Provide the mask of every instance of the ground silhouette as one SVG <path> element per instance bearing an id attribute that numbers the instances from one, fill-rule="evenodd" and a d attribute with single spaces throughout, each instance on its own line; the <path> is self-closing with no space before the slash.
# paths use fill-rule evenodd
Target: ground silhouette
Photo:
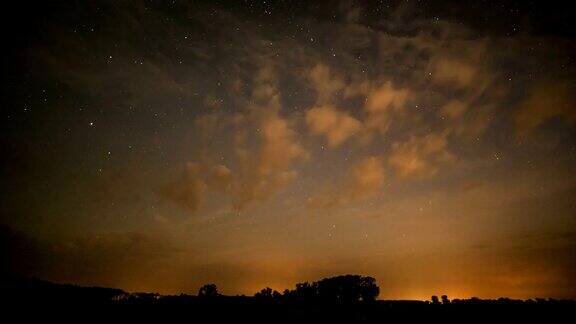
<path id="1" fill-rule="evenodd" d="M 382 322 L 390 320 L 414 321 L 427 320 L 480 320 L 493 321 L 498 320 L 541 319 L 551 323 L 553 318 L 568 316 L 576 309 L 576 301 L 570 300 L 540 299 L 518 300 L 503 298 L 487 300 L 476 298 L 450 300 L 445 294 L 439 298 L 433 295 L 430 301 L 388 300 L 377 300 L 380 290 L 374 278 L 357 275 L 345 275 L 322 279 L 311 283 L 306 282 L 296 284 L 294 289 L 286 289 L 281 293 L 266 287 L 252 297 L 242 296 L 227 296 L 219 294 L 216 284 L 206 284 L 199 289 L 198 295 L 162 295 L 155 293 L 130 293 L 120 289 L 96 287 L 84 287 L 66 284 L 56 284 L 41 280 L 5 275 L 0 280 L 0 302 L 8 312 L 16 312 L 20 318 L 31 319 L 52 314 L 58 319 L 83 320 L 88 318 L 101 320 L 118 319 L 134 321 L 139 320 L 157 320 L 161 321 L 187 319 L 210 322 L 274 322 L 292 323 L 313 322 L 317 323 L 334 322 Z"/>

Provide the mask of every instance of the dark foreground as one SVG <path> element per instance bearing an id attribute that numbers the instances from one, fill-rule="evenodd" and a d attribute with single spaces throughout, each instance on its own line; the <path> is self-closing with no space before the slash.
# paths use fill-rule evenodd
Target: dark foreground
<path id="1" fill-rule="evenodd" d="M 344 322 L 348 323 L 365 322 L 370 323 L 431 321 L 466 322 L 499 322 L 540 321 L 545 323 L 570 322 L 576 315 L 576 301 L 544 299 L 532 300 L 514 300 L 503 298 L 495 300 L 468 299 L 436 304 L 425 301 L 379 301 L 351 303 L 338 303 L 298 300 L 290 300 L 282 298 L 262 298 L 239 296 L 200 297 L 187 295 L 171 296 L 162 296 L 155 294 L 129 294 L 117 289 L 54 284 L 38 280 L 20 280 L 3 281 L 0 288 L 3 317 L 18 319 L 18 322 L 29 320 L 54 320 L 70 322 L 120 322 L 153 321 L 161 323 L 176 322 L 273 323 L 315 323 Z"/>

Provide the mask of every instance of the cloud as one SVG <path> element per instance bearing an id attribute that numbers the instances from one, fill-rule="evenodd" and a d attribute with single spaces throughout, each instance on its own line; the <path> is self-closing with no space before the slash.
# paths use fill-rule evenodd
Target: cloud
<path id="1" fill-rule="evenodd" d="M 234 181 L 234 175 L 228 167 L 222 164 L 211 164 L 205 157 L 196 162 L 188 162 L 180 173 L 169 182 L 163 185 L 157 192 L 162 199 L 175 204 L 179 206 L 191 214 L 195 213 L 204 206 L 207 194 L 211 192 L 217 192 L 224 193 L 230 191 Z"/>
<path id="2" fill-rule="evenodd" d="M 387 132 L 392 122 L 392 117 L 394 112 L 401 111 L 404 107 L 411 94 L 410 90 L 403 88 L 397 88 L 393 86 L 391 81 L 387 81 L 378 87 L 372 89 L 368 92 L 366 102 L 364 108 L 368 115 L 365 121 L 365 124 L 368 129 L 378 131 L 383 134 Z"/>
<path id="3" fill-rule="evenodd" d="M 576 101 L 573 94 L 574 93 L 568 85 L 560 82 L 551 82 L 547 83 L 541 83 L 533 86 L 526 97 L 520 104 L 513 116 L 513 118 L 518 136 L 525 136 L 529 135 L 542 124 L 556 117 L 560 117 L 565 120 L 571 123 L 576 123 Z"/>
<path id="4" fill-rule="evenodd" d="M 228 191 L 233 180 L 233 176 L 232 172 L 229 168 L 221 164 L 219 164 L 212 167 L 208 174 L 206 181 L 208 187 L 214 190 L 223 192 Z"/>
<path id="5" fill-rule="evenodd" d="M 322 191 L 306 200 L 309 208 L 329 208 L 356 202 L 371 198 L 380 191 L 384 183 L 386 176 L 382 157 L 378 156 L 368 156 L 360 159 L 353 165 L 348 173 L 338 182 L 331 183 Z"/>
<path id="6" fill-rule="evenodd" d="M 460 35 L 455 34 L 453 39 L 447 36 L 439 38 L 436 43 L 430 38 L 420 39 L 420 46 L 430 46 L 430 59 L 425 70 L 428 79 L 421 80 L 427 97 L 437 98 L 437 102 L 431 105 L 438 107 L 437 114 L 442 119 L 445 130 L 455 135 L 454 139 L 465 140 L 475 140 L 487 130 L 494 117 L 495 110 L 503 105 L 509 92 L 509 81 L 504 82 L 500 70 L 496 70 L 493 63 L 503 59 L 502 54 L 496 44 L 485 39 L 470 38 L 469 30 Z M 449 25 L 445 27 L 448 36 L 454 33 L 454 26 Z"/>
<path id="7" fill-rule="evenodd" d="M 140 285 L 156 275 L 155 271 L 173 257 L 186 251 L 175 244 L 169 236 L 139 232 L 107 232 L 109 233 L 89 234 L 76 236 L 66 240 L 61 240 L 54 242 L 44 242 L 44 253 L 50 256 L 50 260 L 44 264 L 43 271 L 46 279 L 62 282 L 73 282 L 81 284 L 110 286 L 124 288 L 134 285 Z"/>
<path id="8" fill-rule="evenodd" d="M 305 119 L 309 129 L 314 135 L 323 135 L 327 137 L 329 147 L 336 147 L 361 130 L 362 126 L 361 122 L 351 116 L 347 113 L 330 106 L 318 106 L 310 109 L 306 112 Z"/>
<path id="9" fill-rule="evenodd" d="M 452 120 L 451 126 L 447 128 L 447 131 L 452 131 L 461 138 L 470 140 L 471 139 L 477 139 L 478 136 L 484 133 L 489 126 L 491 121 L 493 121 L 493 113 L 495 109 L 495 105 L 491 104 L 484 105 L 476 105 L 473 109 L 469 109 L 468 113 L 458 118 Z"/>
<path id="10" fill-rule="evenodd" d="M 317 63 L 309 72 L 308 79 L 312 87 L 317 92 L 317 104 L 323 105 L 332 103 L 339 91 L 340 91 L 344 88 L 345 84 L 343 80 L 333 73 L 331 73 L 330 68 L 322 63 Z"/>
<path id="11" fill-rule="evenodd" d="M 260 136 L 261 146 L 255 150 L 243 147 L 237 149 L 237 153 L 240 164 L 239 173 L 233 185 L 235 197 L 235 208 L 244 209 L 248 204 L 255 200 L 262 200 L 268 198 L 289 183 L 298 174 L 291 167 L 293 161 L 297 159 L 306 159 L 308 155 L 304 149 L 296 140 L 296 134 L 290 127 L 287 121 L 277 115 L 272 115 L 263 120 L 260 125 L 261 129 Z"/>
<path id="12" fill-rule="evenodd" d="M 445 119 L 446 126 L 445 130 L 456 136 L 454 138 L 469 140 L 477 139 L 479 135 L 484 133 L 492 120 L 492 116 L 491 115 L 495 108 L 495 104 L 480 104 L 472 105 L 469 100 L 451 99 L 441 107 L 438 113 L 441 118 Z"/>
<path id="13" fill-rule="evenodd" d="M 385 178 L 385 173 L 381 158 L 377 156 L 369 156 L 359 161 L 353 170 L 354 185 L 352 187 L 352 193 L 355 198 L 363 198 L 368 197 L 378 192 L 378 191 L 383 185 Z"/>
<path id="14" fill-rule="evenodd" d="M 383 111 L 389 109 L 402 109 L 410 93 L 407 89 L 397 88 L 393 86 L 391 81 L 387 81 L 377 88 L 372 90 L 368 95 L 365 108 L 369 112 L 378 112 Z"/>
<path id="15" fill-rule="evenodd" d="M 427 177 L 434 175 L 438 171 L 439 165 L 454 160 L 454 155 L 448 150 L 447 133 L 439 134 L 432 133 L 428 135 L 420 137 L 413 136 L 408 141 L 402 142 L 397 142 L 392 145 L 392 151 L 389 160 L 389 164 L 396 170 L 398 178 L 403 179 Z"/>
<path id="16" fill-rule="evenodd" d="M 256 72 L 252 91 L 245 101 L 243 109 L 234 114 L 228 114 L 221 112 L 219 107 L 214 107 L 215 111 L 197 117 L 195 125 L 198 136 L 205 143 L 216 137 L 227 137 L 233 145 L 218 148 L 206 146 L 200 149 L 194 160 L 188 162 L 184 171 L 159 191 L 161 196 L 193 213 L 203 207 L 206 195 L 213 192 L 230 194 L 234 208 L 242 209 L 254 201 L 267 199 L 288 184 L 296 177 L 297 173 L 292 167 L 295 161 L 308 159 L 308 153 L 300 142 L 298 133 L 294 130 L 293 122 L 290 118 L 281 115 L 282 104 L 281 95 L 277 88 L 275 70 L 268 64 Z M 224 155 L 231 156 L 226 165 L 215 161 Z"/>
<path id="17" fill-rule="evenodd" d="M 42 243 L 35 239 L 31 238 L 23 232 L 14 229 L 4 224 L 0 224 L 0 261 L 5 272 L 12 273 L 16 273 L 30 275 L 37 275 L 43 270 L 46 256 L 42 248 Z"/>
<path id="18" fill-rule="evenodd" d="M 287 121 L 278 115 L 272 115 L 265 119 L 261 124 L 262 128 L 261 134 L 262 144 L 258 166 L 259 172 L 263 175 L 267 175 L 288 169 L 292 160 L 298 158 L 306 157 L 305 149 L 295 140 L 296 134 L 290 127 Z"/>
<path id="19" fill-rule="evenodd" d="M 133 281 L 146 277 L 163 262 L 185 250 L 176 246 L 170 238 L 153 234 L 138 232 L 114 232 L 78 235 L 53 239 L 33 237 L 0 224 L 0 234 L 2 246 L 0 257 L 7 271 L 13 271 L 19 275 L 39 277 L 43 279 L 59 282 L 73 282 L 77 284 L 110 286 L 115 287 L 125 288 L 128 282 Z"/>
<path id="20" fill-rule="evenodd" d="M 236 208 L 243 208 L 252 201 L 267 198 L 275 193 L 286 185 L 296 176 L 296 172 L 291 168 L 294 160 L 304 160 L 308 158 L 308 153 L 300 143 L 297 135 L 288 119 L 280 115 L 281 106 L 280 94 L 275 84 L 275 75 L 270 67 L 265 67 L 259 72 L 250 102 L 247 117 L 237 132 L 236 154 L 239 161 L 238 175 L 233 185 L 236 203 Z M 255 145 L 248 142 L 245 136 L 246 129 L 252 136 L 254 141 L 260 145 Z"/>
<path id="21" fill-rule="evenodd" d="M 470 85 L 474 80 L 478 72 L 474 66 L 463 61 L 456 59 L 440 58 L 432 64 L 431 71 L 433 80 L 441 84 L 450 84 L 460 88 L 464 88 Z"/>
<path id="22" fill-rule="evenodd" d="M 467 107 L 466 103 L 465 103 L 460 100 L 456 99 L 452 99 L 443 106 L 442 105 L 441 111 L 441 115 L 448 118 L 452 119 L 456 119 L 460 117 L 466 112 L 467 108 Z"/>
<path id="23" fill-rule="evenodd" d="M 197 163 L 189 162 L 181 174 L 173 181 L 163 186 L 159 191 L 161 197 L 180 206 L 190 213 L 196 212 L 204 203 L 206 188 L 206 184 L 201 172 L 201 166 Z"/>

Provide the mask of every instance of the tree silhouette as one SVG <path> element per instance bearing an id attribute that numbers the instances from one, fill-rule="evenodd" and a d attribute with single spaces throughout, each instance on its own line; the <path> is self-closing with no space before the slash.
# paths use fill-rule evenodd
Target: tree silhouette
<path id="1" fill-rule="evenodd" d="M 291 294 L 294 296 L 298 298 L 299 299 L 305 300 L 309 300 L 317 297 L 318 295 L 317 287 L 317 283 L 315 282 L 311 284 L 307 282 L 303 282 L 305 283 L 300 283 L 296 284 L 296 290 Z"/>
<path id="2" fill-rule="evenodd" d="M 327 302 L 350 303 L 374 301 L 379 294 L 379 288 L 376 284 L 376 280 L 371 277 L 365 277 L 358 275 L 344 275 L 323 279 L 317 282 L 310 283 L 306 282 L 296 284 L 296 290 L 285 290 L 283 296 L 287 298 L 303 301 L 321 300 Z"/>
<path id="3" fill-rule="evenodd" d="M 214 297 L 219 296 L 218 289 L 217 291 L 217 286 L 214 284 L 206 284 L 200 288 L 198 294 L 199 297 Z"/>
<path id="4" fill-rule="evenodd" d="M 448 299 L 447 295 L 443 295 L 441 296 L 442 304 L 450 304 L 450 300 Z"/>
<path id="5" fill-rule="evenodd" d="M 438 297 L 439 296 L 433 295 L 431 298 L 432 304 L 440 304 Z"/>
<path id="6" fill-rule="evenodd" d="M 264 299 L 271 299 L 280 300 L 283 296 L 281 293 L 276 290 L 272 290 L 271 288 L 267 287 L 258 292 L 254 295 L 255 298 Z M 286 293 L 285 291 L 285 296 L 287 296 Z"/>
<path id="7" fill-rule="evenodd" d="M 276 290 L 275 289 L 272 293 L 272 297 L 275 299 L 280 299 L 282 296 L 282 294 Z"/>
<path id="8" fill-rule="evenodd" d="M 355 303 L 361 301 L 373 301 L 379 295 L 379 288 L 376 284 L 374 278 L 370 277 L 365 277 L 357 275 L 346 275 L 323 279 L 317 283 L 318 291 L 318 295 L 321 299 L 345 303 Z"/>
<path id="9" fill-rule="evenodd" d="M 259 298 L 271 298 L 273 297 L 273 293 L 271 288 L 267 287 L 265 288 L 264 288 L 259 292 L 257 292 L 254 296 L 254 297 Z"/>

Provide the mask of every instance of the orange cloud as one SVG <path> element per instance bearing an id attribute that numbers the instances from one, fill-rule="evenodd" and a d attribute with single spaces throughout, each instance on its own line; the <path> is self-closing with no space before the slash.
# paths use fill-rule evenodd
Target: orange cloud
<path id="1" fill-rule="evenodd" d="M 421 137 L 413 137 L 409 140 L 405 142 L 395 142 L 392 147 L 392 152 L 389 158 L 390 165 L 396 170 L 398 177 L 402 179 L 422 177 L 427 177 L 435 174 L 438 170 L 439 165 L 454 159 L 453 154 L 448 150 L 447 143 L 447 133 L 441 134 L 431 134 Z"/>
<path id="2" fill-rule="evenodd" d="M 205 196 L 206 186 L 204 179 L 201 176 L 201 167 L 198 163 L 189 162 L 180 176 L 170 183 L 161 188 L 159 192 L 162 197 L 180 206 L 189 212 L 194 213 L 203 205 Z"/>
<path id="3" fill-rule="evenodd" d="M 194 162 L 189 162 L 183 174 L 160 190 L 161 196 L 191 212 L 195 212 L 202 207 L 208 191 L 230 193 L 235 207 L 241 209 L 253 201 L 266 199 L 288 184 L 298 174 L 292 167 L 294 160 L 305 160 L 309 154 L 300 143 L 290 119 L 280 115 L 281 105 L 280 94 L 275 83 L 275 72 L 268 66 L 256 73 L 255 84 L 244 111 L 229 115 L 214 112 L 198 117 L 196 124 L 199 135 L 207 139 L 222 135 L 226 131 L 232 130 L 231 139 L 234 143 L 232 149 L 235 154 L 236 161 L 229 166 L 213 162 L 209 155 L 210 148 L 203 149 Z"/>
<path id="4" fill-rule="evenodd" d="M 447 117 L 451 119 L 456 119 L 460 117 L 464 114 L 467 109 L 467 107 L 466 103 L 462 102 L 463 101 L 456 99 L 452 99 L 454 100 L 451 100 L 447 103 L 441 108 L 441 115 L 445 117 Z"/>
<path id="5" fill-rule="evenodd" d="M 555 82 L 549 83 L 542 83 L 535 86 L 529 91 L 528 95 L 520 104 L 513 117 L 518 136 L 525 136 L 530 134 L 542 124 L 555 117 L 561 117 L 565 120 L 571 123 L 576 123 L 576 101 L 570 87 L 566 84 Z"/>
<path id="6" fill-rule="evenodd" d="M 329 67 L 323 64 L 319 63 L 311 69 L 307 76 L 312 88 L 316 91 L 317 95 L 317 104 L 329 104 L 333 102 L 334 98 L 339 91 L 343 89 L 345 85 L 342 79 L 331 72 Z"/>
<path id="7" fill-rule="evenodd" d="M 340 183 L 331 183 L 329 187 L 323 192 L 308 199 L 307 203 L 310 208 L 328 208 L 359 201 L 369 198 L 377 194 L 384 184 L 385 174 L 382 158 L 378 156 L 368 156 L 359 160 L 343 178 Z"/>
<path id="8" fill-rule="evenodd" d="M 365 108 L 369 112 L 373 112 L 371 113 L 382 111 L 389 109 L 402 109 L 410 93 L 407 89 L 395 88 L 392 84 L 392 82 L 388 81 L 383 84 L 378 88 L 371 91 L 368 95 Z"/>
<path id="9" fill-rule="evenodd" d="M 451 84 L 461 88 L 469 86 L 474 80 L 478 73 L 475 67 L 463 61 L 454 59 L 442 58 L 432 63 L 431 70 L 433 80 L 441 84 Z"/>
<path id="10" fill-rule="evenodd" d="M 491 113 L 495 107 L 493 104 L 471 105 L 469 100 L 452 99 L 442 106 L 438 113 L 443 119 L 444 117 L 447 125 L 446 131 L 454 134 L 457 138 L 470 140 L 475 139 L 487 129 L 491 120 Z"/>
<path id="11" fill-rule="evenodd" d="M 237 208 L 243 208 L 253 200 L 263 199 L 273 194 L 292 180 L 296 175 L 295 171 L 290 168 L 294 160 L 308 158 L 308 153 L 298 141 L 297 134 L 293 129 L 288 119 L 281 116 L 280 111 L 281 107 L 280 96 L 275 84 L 274 73 L 268 68 L 264 68 L 258 75 L 251 99 L 252 105 L 249 109 L 249 113 L 240 126 L 237 132 L 236 152 L 240 163 L 238 174 L 233 185 Z M 252 133 L 257 139 L 258 145 L 249 145 L 246 141 L 247 133 Z"/>
<path id="12" fill-rule="evenodd" d="M 233 176 L 232 172 L 229 168 L 221 164 L 219 164 L 214 166 L 210 169 L 207 177 L 206 182 L 209 188 L 219 191 L 227 191 L 230 187 L 233 180 Z"/>
<path id="13" fill-rule="evenodd" d="M 388 129 L 392 121 L 392 116 L 393 112 L 402 110 L 410 96 L 410 91 L 407 89 L 399 88 L 395 88 L 389 80 L 380 86 L 380 87 L 370 90 L 367 96 L 366 103 L 364 108 L 368 115 L 365 122 L 367 129 L 379 131 L 381 133 L 385 133 Z"/>
<path id="14" fill-rule="evenodd" d="M 344 112 L 330 106 L 318 106 L 307 111 L 305 117 L 307 125 L 313 134 L 326 136 L 329 147 L 336 147 L 361 130 L 362 126 L 361 122 Z"/>
<path id="15" fill-rule="evenodd" d="M 357 198 L 361 198 L 370 196 L 376 193 L 383 185 L 385 177 L 385 172 L 383 167 L 381 158 L 376 156 L 370 156 L 363 159 L 353 168 L 354 185 L 352 191 L 353 196 Z"/>

